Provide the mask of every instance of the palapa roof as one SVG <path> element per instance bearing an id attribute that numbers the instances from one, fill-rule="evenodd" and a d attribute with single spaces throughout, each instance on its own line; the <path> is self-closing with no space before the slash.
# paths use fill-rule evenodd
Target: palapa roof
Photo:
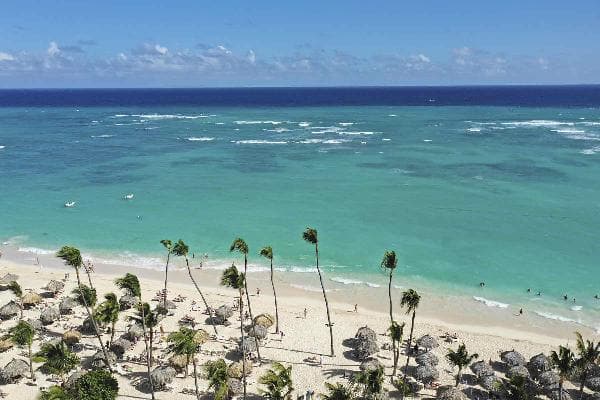
<path id="1" fill-rule="evenodd" d="M 70 297 L 65 297 L 63 298 L 62 298 L 59 304 L 59 310 L 61 314 L 66 314 L 70 313 L 73 309 L 79 305 L 76 300 Z"/>
<path id="2" fill-rule="evenodd" d="M 5 319 L 7 319 L 20 313 L 21 309 L 20 305 L 13 300 L 12 300 L 5 304 L 4 306 L 0 307 L 0 318 Z"/>
<path id="3" fill-rule="evenodd" d="M 5 381 L 12 382 L 28 374 L 29 370 L 29 364 L 25 361 L 21 359 L 12 359 L 4 368 L 2 371 L 2 376 Z"/>
<path id="4" fill-rule="evenodd" d="M 47 325 L 51 324 L 58 320 L 60 317 L 60 313 L 58 309 L 53 307 L 48 307 L 41 311 L 40 315 L 40 319 L 42 323 L 42 324 Z"/>
<path id="5" fill-rule="evenodd" d="M 498 377 L 494 375 L 485 375 L 480 378 L 479 381 L 480 384 L 484 389 L 493 393 L 499 391 L 502 386 L 502 380 Z"/>
<path id="6" fill-rule="evenodd" d="M 420 365 L 429 365 L 434 366 L 438 364 L 439 363 L 439 359 L 436 355 L 431 352 L 427 352 L 419 355 L 415 358 L 415 361 Z"/>
<path id="7" fill-rule="evenodd" d="M 559 382 L 559 376 L 553 371 L 549 370 L 541 373 L 537 376 L 537 380 L 540 385 L 545 388 L 553 388 L 557 386 Z"/>
<path id="8" fill-rule="evenodd" d="M 233 313 L 233 308 L 227 305 L 220 305 L 214 312 L 215 316 L 222 322 L 223 322 L 232 316 L 234 312 Z"/>
<path id="9" fill-rule="evenodd" d="M 355 339 L 359 340 L 366 340 L 377 341 L 377 335 L 375 331 L 367 326 L 365 326 L 358 329 L 355 335 Z"/>
<path id="10" fill-rule="evenodd" d="M 502 361 L 511 366 L 525 365 L 526 361 L 524 357 L 518 352 L 517 352 L 513 350 L 509 351 L 502 352 L 500 357 Z"/>
<path id="11" fill-rule="evenodd" d="M 383 367 L 383 365 L 378 359 L 374 358 L 370 358 L 370 359 L 365 360 L 361 363 L 359 367 L 361 371 L 368 371 L 375 370 L 381 367 Z"/>
<path id="12" fill-rule="evenodd" d="M 198 329 L 194 335 L 193 339 L 194 341 L 197 345 L 201 345 L 205 343 L 210 339 L 210 335 L 206 330 L 202 329 Z"/>
<path id="13" fill-rule="evenodd" d="M 81 339 L 82 336 L 80 332 L 75 330 L 69 330 L 65 332 L 64 332 L 62 336 L 63 340 L 66 344 L 71 345 L 78 343 Z"/>
<path id="14" fill-rule="evenodd" d="M 471 371 L 479 378 L 486 376 L 491 376 L 495 374 L 495 373 L 492 367 L 486 362 L 482 360 L 471 364 L 470 367 Z"/>
<path id="15" fill-rule="evenodd" d="M 506 374 L 508 378 L 510 378 L 518 376 L 525 378 L 529 378 L 530 374 L 528 370 L 525 366 L 521 365 L 517 365 L 509 368 Z"/>
<path id="16" fill-rule="evenodd" d="M 463 392 L 458 389 L 454 387 L 441 387 L 438 389 L 437 398 L 439 400 L 467 400 L 468 398 Z"/>
<path id="17" fill-rule="evenodd" d="M 529 369 L 533 372 L 542 372 L 551 370 L 551 365 L 550 361 L 548 357 L 542 353 L 540 353 L 530 358 L 530 359 L 527 365 Z"/>
<path id="18" fill-rule="evenodd" d="M 245 373 L 247 377 L 251 374 L 253 366 L 251 361 L 245 360 L 244 366 L 241 361 L 231 363 L 227 368 L 227 377 L 241 379 L 243 375 L 243 368 L 245 365 Z"/>
<path id="19" fill-rule="evenodd" d="M 420 381 L 424 383 L 428 383 L 439 379 L 439 372 L 434 366 L 430 365 L 418 365 L 415 371 L 415 378 Z"/>
<path id="20" fill-rule="evenodd" d="M 10 273 L 6 273 L 4 276 L 0 277 L 0 285 L 7 285 L 14 281 L 18 281 L 19 277 L 20 276 Z"/>
<path id="21" fill-rule="evenodd" d="M 371 357 L 379 352 L 379 347 L 375 341 L 371 340 L 361 340 L 358 344 L 354 350 L 353 353 L 356 358 L 360 360 L 364 360 Z"/>
<path id="22" fill-rule="evenodd" d="M 274 317 L 269 314 L 266 313 L 258 315 L 254 318 L 254 324 L 268 329 L 269 328 L 274 325 L 275 321 Z"/>
<path id="23" fill-rule="evenodd" d="M 154 388 L 162 388 L 171 383 L 176 374 L 176 370 L 170 366 L 157 366 L 150 374 Z"/>
<path id="24" fill-rule="evenodd" d="M 64 282 L 55 280 L 50 280 L 46 285 L 44 289 L 48 291 L 53 293 L 57 293 L 63 290 L 65 285 Z"/>
<path id="25" fill-rule="evenodd" d="M 42 297 L 38 294 L 34 292 L 28 292 L 23 295 L 23 296 L 22 300 L 24 305 L 34 305 L 38 304 L 42 302 Z"/>
<path id="26" fill-rule="evenodd" d="M 427 334 L 416 340 L 417 346 L 422 347 L 427 349 L 431 349 L 435 348 L 439 346 L 437 339 L 436 339 L 432 336 L 428 334 Z"/>

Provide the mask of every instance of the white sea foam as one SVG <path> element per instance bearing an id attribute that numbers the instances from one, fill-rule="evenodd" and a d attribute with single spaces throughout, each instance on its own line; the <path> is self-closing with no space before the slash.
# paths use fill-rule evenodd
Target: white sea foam
<path id="1" fill-rule="evenodd" d="M 373 288 L 377 288 L 381 287 L 381 285 L 369 282 L 365 282 L 365 284 L 369 287 Z"/>
<path id="2" fill-rule="evenodd" d="M 388 117 L 395 117 L 398 115 L 394 114 L 388 114 Z"/>
<path id="3" fill-rule="evenodd" d="M 480 128 L 468 128 L 467 131 L 470 132 L 481 132 L 482 129 Z"/>
<path id="4" fill-rule="evenodd" d="M 387 138 L 383 138 L 382 141 L 390 141 L 393 139 Z"/>
<path id="5" fill-rule="evenodd" d="M 572 126 L 575 124 L 571 122 L 558 121 L 550 120 L 531 120 L 527 121 L 520 121 L 502 122 L 501 125 L 532 127 L 545 127 L 568 126 Z"/>
<path id="6" fill-rule="evenodd" d="M 345 285 L 360 285 L 364 284 L 364 282 L 359 280 L 355 280 L 347 278 L 337 277 L 332 277 L 334 278 L 330 278 L 330 280 L 336 282 L 341 283 Z"/>
<path id="7" fill-rule="evenodd" d="M 424 139 L 423 142 L 432 142 L 432 140 L 430 139 Z"/>
<path id="8" fill-rule="evenodd" d="M 281 121 L 277 121 L 269 120 L 265 121 L 261 120 L 252 120 L 248 121 L 244 120 L 237 120 L 239 121 L 234 121 L 235 124 L 242 125 L 246 125 L 265 124 L 278 125 L 284 123 Z"/>
<path id="9" fill-rule="evenodd" d="M 596 146 L 594 147 L 580 151 L 581 154 L 590 155 L 597 154 L 595 153 L 600 153 L 600 146 Z"/>
<path id="10" fill-rule="evenodd" d="M 316 139 L 312 138 L 314 139 L 306 139 L 298 142 L 296 143 L 307 144 L 311 144 L 322 143 L 323 141 L 323 139 Z"/>
<path id="11" fill-rule="evenodd" d="M 573 128 L 563 128 L 559 129 L 553 129 L 552 131 L 557 133 L 564 137 L 571 139 L 578 140 L 598 141 L 600 138 L 597 134 L 592 133 L 588 133 L 584 130 Z"/>
<path id="12" fill-rule="evenodd" d="M 199 115 L 193 115 L 171 114 L 159 114 L 156 113 L 152 114 L 117 114 L 112 117 L 114 118 L 135 117 L 145 119 L 157 120 L 174 119 L 192 119 L 207 118 L 210 116 L 201 114 Z"/>
<path id="13" fill-rule="evenodd" d="M 354 125 L 354 122 L 339 122 L 338 125 L 343 126 L 350 126 Z"/>
<path id="14" fill-rule="evenodd" d="M 212 137 L 188 137 L 187 140 L 190 141 L 212 141 L 216 138 Z"/>
<path id="15" fill-rule="evenodd" d="M 508 308 L 509 304 L 504 303 L 484 298 L 483 297 L 473 296 L 474 300 L 482 303 L 489 307 L 506 308 Z"/>
<path id="16" fill-rule="evenodd" d="M 559 315 L 541 311 L 534 311 L 535 314 L 544 318 L 552 320 L 555 320 L 563 322 L 570 322 L 579 323 L 579 321 Z"/>
<path id="17" fill-rule="evenodd" d="M 290 284 L 290 286 L 295 288 L 311 292 L 322 292 L 322 290 L 321 288 L 312 286 L 295 284 Z M 326 290 L 327 293 L 330 290 Z"/>
<path id="18" fill-rule="evenodd" d="M 585 122 L 580 123 L 585 126 L 600 126 L 600 122 L 587 121 Z"/>
<path id="19" fill-rule="evenodd" d="M 257 140 L 251 139 L 253 140 L 242 140 L 234 141 L 234 143 L 239 144 L 286 144 L 289 142 L 285 141 L 277 141 L 261 140 Z"/>
<path id="20" fill-rule="evenodd" d="M 348 135 L 374 135 L 375 133 L 379 133 L 381 132 L 367 131 L 342 131 L 344 132 L 339 132 L 339 134 Z"/>
<path id="21" fill-rule="evenodd" d="M 57 250 L 53 250 L 45 249 L 34 247 L 19 247 L 18 246 L 17 251 L 21 252 L 38 254 L 39 255 L 51 255 L 55 254 Z"/>
<path id="22" fill-rule="evenodd" d="M 317 269 L 312 267 L 290 267 L 289 270 L 290 272 L 301 273 L 316 273 L 317 271 Z"/>
<path id="23" fill-rule="evenodd" d="M 279 127 L 275 129 L 265 129 L 265 131 L 269 132 L 280 133 L 287 132 L 291 130 L 283 127 Z"/>
<path id="24" fill-rule="evenodd" d="M 1 149 L 5 149 L 7 147 L 3 145 L 1 145 L 0 147 L 0 151 Z"/>
<path id="25" fill-rule="evenodd" d="M 309 122 L 301 122 L 297 124 L 299 125 L 297 126 L 304 127 L 308 127 L 312 124 Z"/>
<path id="26" fill-rule="evenodd" d="M 583 307 L 579 305 L 575 305 L 570 308 L 573 311 L 580 311 L 584 308 Z"/>
<path id="27" fill-rule="evenodd" d="M 107 134 L 104 134 L 100 135 L 93 135 L 90 137 L 95 138 L 108 138 L 113 137 L 116 135 Z"/>
<path id="28" fill-rule="evenodd" d="M 326 144 L 340 144 L 348 142 L 350 142 L 350 140 L 338 139 L 328 139 L 330 140 L 325 140 L 321 143 Z"/>

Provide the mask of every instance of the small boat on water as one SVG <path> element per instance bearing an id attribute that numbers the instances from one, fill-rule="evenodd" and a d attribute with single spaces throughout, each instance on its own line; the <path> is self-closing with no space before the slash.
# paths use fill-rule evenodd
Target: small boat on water
<path id="1" fill-rule="evenodd" d="M 128 193 L 130 194 L 126 194 L 124 197 L 125 200 L 132 200 L 134 198 L 134 194 L 132 193 Z"/>
<path id="2" fill-rule="evenodd" d="M 64 204 L 64 207 L 69 208 L 71 208 L 75 206 L 76 204 L 76 202 L 74 201 L 69 201 Z"/>

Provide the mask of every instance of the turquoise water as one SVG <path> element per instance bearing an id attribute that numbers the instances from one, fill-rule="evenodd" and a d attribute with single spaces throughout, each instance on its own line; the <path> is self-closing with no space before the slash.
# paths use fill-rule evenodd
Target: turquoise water
<path id="1" fill-rule="evenodd" d="M 486 281 L 486 297 L 510 303 L 516 298 L 526 298 L 526 289 L 543 292 L 543 300 L 565 310 L 562 315 L 576 320 L 581 318 L 559 299 L 563 292 L 576 297 L 583 313 L 600 308 L 593 296 L 600 291 L 598 240 L 600 236 L 600 111 L 588 108 L 438 107 L 296 107 L 292 108 L 174 107 L 0 108 L 0 237 L 22 247 L 53 249 L 69 242 L 98 257 L 160 266 L 160 238 L 184 239 L 196 254 L 208 252 L 210 259 L 230 261 L 228 246 L 237 235 L 245 238 L 251 249 L 251 263 L 261 263 L 257 254 L 261 245 L 273 245 L 277 264 L 295 272 L 312 265 L 312 248 L 300 239 L 305 226 L 318 228 L 322 261 L 330 276 L 374 282 L 383 280 L 378 264 L 385 249 L 395 249 L 401 258 L 397 276 L 446 291 L 479 294 L 479 281 Z M 62 206 L 67 201 L 77 202 L 73 209 Z M 128 193 L 134 193 L 132 201 L 122 199 Z"/>

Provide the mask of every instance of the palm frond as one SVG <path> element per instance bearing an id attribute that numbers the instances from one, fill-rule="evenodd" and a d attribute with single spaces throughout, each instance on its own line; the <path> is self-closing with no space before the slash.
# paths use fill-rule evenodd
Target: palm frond
<path id="1" fill-rule="evenodd" d="M 304 240 L 312 244 L 317 244 L 318 242 L 318 237 L 317 230 L 313 228 L 309 227 L 307 227 L 305 231 L 303 233 L 303 240 Z"/>

